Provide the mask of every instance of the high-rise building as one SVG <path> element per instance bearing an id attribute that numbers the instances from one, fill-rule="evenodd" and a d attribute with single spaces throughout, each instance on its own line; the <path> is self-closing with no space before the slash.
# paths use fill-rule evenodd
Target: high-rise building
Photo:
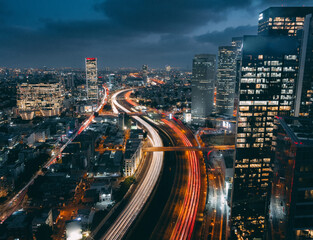
<path id="1" fill-rule="evenodd" d="M 232 40 L 232 46 L 236 47 L 237 54 L 236 63 L 236 77 L 235 92 L 236 98 L 238 95 L 239 88 L 240 72 L 241 59 L 242 43 L 242 37 L 233 37 Z"/>
<path id="2" fill-rule="evenodd" d="M 85 59 L 86 71 L 86 81 L 87 95 L 87 99 L 93 100 L 97 100 L 98 98 L 98 88 L 97 65 L 97 58 L 87 58 Z"/>
<path id="3" fill-rule="evenodd" d="M 165 79 L 166 81 L 170 81 L 171 76 L 170 75 L 171 70 L 171 66 L 167 65 L 165 67 Z"/>
<path id="4" fill-rule="evenodd" d="M 108 80 L 107 84 L 109 89 L 113 89 L 112 88 L 115 83 L 116 78 L 115 74 L 111 74 L 108 76 Z"/>
<path id="5" fill-rule="evenodd" d="M 143 65 L 142 68 L 142 72 L 144 83 L 147 84 L 148 72 L 148 65 Z"/>
<path id="6" fill-rule="evenodd" d="M 236 229 L 237 233 L 245 239 L 259 238 L 263 240 L 267 226 L 270 187 L 272 176 L 272 153 L 271 149 L 274 121 L 274 117 L 278 115 L 283 116 L 293 115 L 294 93 L 298 70 L 298 41 L 294 37 L 278 36 L 244 36 L 243 41 L 238 115 L 237 118 L 237 132 L 234 177 L 231 214 L 232 226 Z"/>
<path id="7" fill-rule="evenodd" d="M 297 34 L 297 30 L 302 29 L 304 25 L 305 16 L 313 12 L 313 7 L 270 7 L 259 14 L 258 31 L 259 35 L 275 35 L 296 36 Z"/>
<path id="8" fill-rule="evenodd" d="M 215 73 L 216 55 L 212 54 L 200 54 L 195 56 L 193 60 L 192 77 L 192 96 L 191 111 L 193 120 L 198 120 L 202 121 L 211 114 L 213 109 L 215 77 Z"/>
<path id="9" fill-rule="evenodd" d="M 216 103 L 216 113 L 222 115 L 231 116 L 233 115 L 234 105 L 235 90 L 236 78 L 237 48 L 233 46 L 221 46 L 218 50 L 218 60 L 217 79 L 216 90 L 217 88 Z"/>
<path id="10" fill-rule="evenodd" d="M 313 119 L 313 19 L 312 14 L 306 15 L 305 21 L 304 28 L 299 35 L 301 34 L 301 41 L 300 60 L 299 75 L 297 83 L 296 95 L 295 110 L 295 116 L 309 117 Z"/>
<path id="11" fill-rule="evenodd" d="M 276 117 L 273 140 L 273 150 L 275 154 L 274 161 L 273 179 L 271 201 L 270 207 L 271 231 L 272 240 L 292 240 L 313 239 L 313 156 L 312 152 L 313 146 L 313 124 L 312 120 L 297 118 L 286 118 Z"/>
<path id="12" fill-rule="evenodd" d="M 23 83 L 17 86 L 17 105 L 20 116 L 25 120 L 30 120 L 37 116 L 42 116 L 46 117 L 59 115 L 63 106 L 64 94 L 64 90 L 62 84 L 58 82 L 46 83 Z"/>
<path id="13" fill-rule="evenodd" d="M 74 73 L 66 73 L 68 74 L 63 74 L 64 84 L 66 87 L 66 88 L 70 90 L 74 88 L 75 87 L 74 78 Z"/>

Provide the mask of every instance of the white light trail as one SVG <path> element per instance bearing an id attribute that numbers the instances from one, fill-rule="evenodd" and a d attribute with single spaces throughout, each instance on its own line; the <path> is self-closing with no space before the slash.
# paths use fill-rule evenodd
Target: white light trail
<path id="1" fill-rule="evenodd" d="M 137 216 L 143 208 L 148 199 L 156 185 L 157 182 L 160 175 L 163 163 L 163 152 L 153 152 L 153 158 L 149 169 L 142 183 L 138 188 L 134 194 L 132 198 L 124 210 L 120 214 L 116 220 L 101 239 L 114 240 L 118 239 L 122 239 Z M 163 145 L 162 141 L 159 135 L 153 127 L 141 118 L 137 116 L 132 117 L 141 124 L 149 132 L 149 136 L 152 140 L 153 147 L 162 147 Z M 112 109 L 117 109 L 118 108 L 127 113 L 131 112 L 117 102 L 116 97 L 121 93 L 130 90 L 123 90 L 116 93 L 112 96 Z"/>

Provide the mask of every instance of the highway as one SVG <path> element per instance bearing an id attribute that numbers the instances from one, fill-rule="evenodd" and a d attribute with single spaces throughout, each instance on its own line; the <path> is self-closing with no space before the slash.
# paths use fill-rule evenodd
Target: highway
<path id="1" fill-rule="evenodd" d="M 11 200 L 6 202 L 5 204 L 1 206 L 0 211 L 1 214 L 0 221 L 1 224 L 10 216 L 16 211 L 19 209 L 25 195 L 29 186 L 33 184 L 34 180 L 40 175 L 44 175 L 40 168 L 35 174 L 29 181 Z M 61 155 L 64 149 L 83 131 L 88 127 L 94 118 L 94 113 L 84 121 L 81 125 L 78 130 L 74 132 L 68 140 L 61 146 L 59 151 L 47 161 L 43 168 L 45 168 L 49 167 L 52 163 L 56 162 L 57 158 Z M 109 91 L 105 86 L 104 88 L 105 92 L 103 97 L 95 112 L 99 112 L 101 109 L 107 102 Z"/>
<path id="2" fill-rule="evenodd" d="M 187 160 L 185 152 L 164 152 L 164 165 L 157 187 L 148 203 L 139 217 L 134 226 L 124 239 L 129 240 L 148 239 L 152 240 L 169 239 L 173 228 L 173 219 L 176 218 L 176 214 L 175 209 L 180 207 L 182 203 L 181 199 L 183 198 L 187 184 L 185 178 L 188 173 L 187 166 Z M 158 121 L 159 122 L 149 123 L 158 130 L 164 145 L 167 146 L 181 145 L 179 137 L 175 135 L 173 131 L 167 126 Z"/>
<path id="3" fill-rule="evenodd" d="M 172 233 L 170 239 L 172 240 L 191 239 L 194 228 L 198 207 L 200 194 L 200 175 L 199 160 L 195 152 L 196 151 L 188 151 L 188 161 L 189 165 L 188 172 L 188 183 L 183 203 L 183 207 L 181 208 Z M 173 123 L 165 119 L 161 120 L 175 131 L 175 133 L 180 137 L 182 141 L 185 146 L 189 147 L 193 146 L 190 141 L 180 128 Z"/>
<path id="4" fill-rule="evenodd" d="M 162 147 L 147 147 L 142 150 L 146 152 L 161 151 L 165 151 L 163 152 L 170 151 L 199 151 L 218 150 L 228 150 L 236 148 L 233 146 L 235 145 L 221 145 L 217 146 L 205 147 L 187 146 L 180 146 Z"/>
<path id="5" fill-rule="evenodd" d="M 208 206 L 207 204 L 208 210 L 208 222 L 207 220 L 208 230 L 205 234 L 209 236 L 208 240 L 209 239 L 219 240 L 226 239 L 226 234 L 225 236 L 226 231 L 227 221 L 228 221 L 227 216 L 228 207 L 227 202 L 225 198 L 224 180 L 223 173 L 216 168 L 215 169 L 211 168 L 208 173 L 209 181 L 209 187 Z M 209 158 L 214 159 L 214 153 L 215 152 L 211 151 L 207 154 Z"/>
<path id="6" fill-rule="evenodd" d="M 167 199 L 167 203 L 163 207 L 161 215 L 155 214 L 152 209 L 148 209 L 136 230 L 139 231 L 146 231 L 139 228 L 141 227 L 145 229 L 150 227 L 141 222 L 148 221 L 152 224 L 155 224 L 155 221 L 151 220 L 151 217 L 147 215 L 152 213 L 158 220 L 150 236 L 148 233 L 144 234 L 133 233 L 131 237 L 126 238 L 131 240 L 136 239 L 197 239 L 196 228 L 196 220 L 199 209 L 200 211 L 204 209 L 204 203 L 202 208 L 198 207 L 203 196 L 203 203 L 205 202 L 205 194 L 200 195 L 200 162 L 196 151 L 200 151 L 198 147 L 193 147 L 196 143 L 194 136 L 190 130 L 179 121 L 170 121 L 163 119 L 160 121 L 155 122 L 155 127 L 161 132 L 165 132 L 168 139 L 172 139 L 172 143 L 171 146 L 163 147 L 155 147 L 145 148 L 145 150 L 152 151 L 163 151 L 167 153 L 173 151 L 172 158 L 176 159 L 176 167 L 172 169 L 176 171 L 169 174 L 174 177 L 171 192 Z M 130 103 L 131 99 L 128 99 L 127 103 Z M 148 206 L 156 208 L 159 206 Z M 159 196 L 155 196 L 154 198 L 159 198 Z M 130 97 L 128 93 L 126 97 Z M 207 184 L 203 184 L 204 188 Z M 162 188 L 166 191 L 163 185 Z M 152 201 L 151 205 L 155 204 Z M 168 162 L 170 160 L 166 158 Z M 159 203 L 163 206 L 161 202 Z"/>
<path id="7" fill-rule="evenodd" d="M 134 194 L 129 202 L 124 209 L 120 214 L 115 221 L 101 239 L 114 240 L 123 238 L 137 217 L 144 207 L 157 183 L 162 169 L 163 164 L 164 152 L 153 152 L 153 158 L 149 169 L 142 183 Z M 162 147 L 163 143 L 158 133 L 149 123 L 138 116 L 133 116 L 133 119 L 137 121 L 140 125 L 148 131 L 148 135 L 150 139 L 152 146 L 157 147 Z M 129 89 L 125 90 L 122 90 L 114 94 L 111 99 L 112 108 L 114 113 L 118 113 L 120 111 L 131 113 L 127 108 L 118 103 L 117 98 L 120 94 L 130 90 Z"/>

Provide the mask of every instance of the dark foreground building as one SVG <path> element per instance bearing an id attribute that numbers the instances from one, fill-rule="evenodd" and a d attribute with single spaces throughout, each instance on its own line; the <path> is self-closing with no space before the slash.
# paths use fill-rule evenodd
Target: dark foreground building
<path id="1" fill-rule="evenodd" d="M 313 124 L 312 120 L 296 118 L 285 118 L 277 117 L 275 120 L 275 125 L 273 141 L 273 150 L 275 151 L 274 170 L 274 175 L 272 187 L 271 206 L 270 217 L 271 221 L 272 237 L 273 240 L 292 240 L 313 239 Z"/>
<path id="2" fill-rule="evenodd" d="M 292 37 L 278 36 L 244 36 L 243 41 L 241 73 L 239 98 L 235 163 L 231 216 L 232 226 L 235 233 L 245 239 L 264 239 L 266 235 L 270 191 L 271 187 L 272 173 L 272 153 L 271 149 L 274 123 L 274 116 L 289 116 L 292 112 L 294 101 L 294 92 L 298 69 L 298 50 L 299 45 L 297 39 Z"/>
<path id="3" fill-rule="evenodd" d="M 303 30 L 301 30 L 301 39 L 300 62 L 299 75 L 296 92 L 296 97 L 297 95 L 295 106 L 295 116 L 308 117 L 313 118 L 313 18 L 311 13 L 305 17 L 305 22 Z"/>

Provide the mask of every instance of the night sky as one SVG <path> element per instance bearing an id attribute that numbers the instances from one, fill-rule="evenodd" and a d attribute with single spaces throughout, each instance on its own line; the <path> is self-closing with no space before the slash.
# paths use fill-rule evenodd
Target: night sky
<path id="1" fill-rule="evenodd" d="M 84 57 L 98 57 L 99 68 L 108 67 L 139 67 L 143 64 L 147 64 L 152 67 L 163 67 L 168 65 L 190 69 L 193 55 L 199 53 L 216 53 L 218 45 L 229 45 L 232 37 L 247 34 L 256 34 L 258 13 L 270 6 L 307 6 L 313 0 L 171 0 L 0 0 L 0 67 L 38 67 L 42 66 L 55 67 L 84 67 Z"/>

